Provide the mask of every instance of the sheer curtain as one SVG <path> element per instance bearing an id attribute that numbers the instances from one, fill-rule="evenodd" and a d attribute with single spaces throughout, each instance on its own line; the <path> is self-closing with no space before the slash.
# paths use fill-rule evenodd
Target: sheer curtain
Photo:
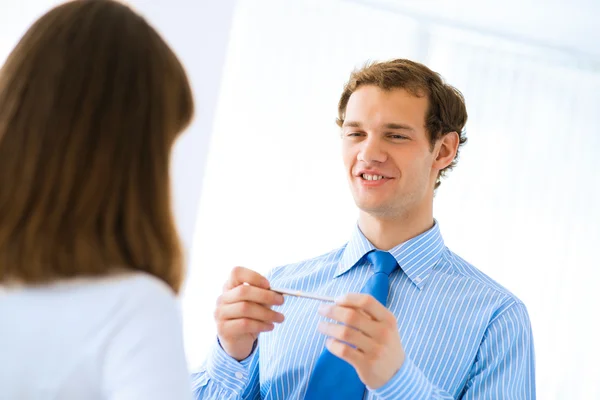
<path id="1" fill-rule="evenodd" d="M 279 265 L 318 255 L 344 243 L 357 216 L 343 174 L 335 116 L 338 97 L 351 70 L 367 61 L 402 57 L 423 60 L 464 93 L 470 117 L 467 127 L 469 139 L 456 169 L 443 182 L 435 199 L 435 213 L 449 247 L 520 297 L 528 307 L 536 341 L 538 394 L 541 399 L 600 398 L 598 351 L 594 341 L 600 333 L 594 320 L 598 299 L 599 264 L 591 250 L 600 243 L 599 182 L 600 163 L 595 154 L 600 145 L 600 71 L 592 64 L 552 51 L 467 31 L 431 25 L 382 9 L 341 1 L 296 1 L 292 2 L 239 0 L 235 15 L 207 165 L 192 256 L 190 278 L 184 300 L 186 344 L 191 365 L 196 365 L 203 359 L 215 333 L 212 318 L 213 306 L 230 269 L 239 264 L 264 272 Z"/>
<path id="2" fill-rule="evenodd" d="M 593 251 L 600 241 L 600 178 L 600 162 L 596 156 L 600 143 L 600 72 L 590 65 L 552 53 L 542 54 L 537 49 L 439 29 L 432 32 L 429 64 L 464 92 L 470 114 L 467 130 L 469 139 L 457 168 L 441 186 L 436 204 L 436 215 L 442 222 L 449 246 L 511 290 L 526 303 L 531 317 L 536 348 L 539 394 L 540 399 L 583 399 L 600 398 L 598 348 L 594 343 L 600 331 L 593 315 L 597 315 L 599 264 Z"/>

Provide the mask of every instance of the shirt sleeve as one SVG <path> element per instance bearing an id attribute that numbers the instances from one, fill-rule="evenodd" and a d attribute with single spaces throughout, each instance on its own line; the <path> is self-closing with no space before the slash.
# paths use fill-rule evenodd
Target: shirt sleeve
<path id="1" fill-rule="evenodd" d="M 251 354 L 244 360 L 240 362 L 228 355 L 215 338 L 211 352 L 199 370 L 191 376 L 194 399 L 201 400 L 260 400 L 259 352 L 260 334 Z M 280 267 L 269 271 L 265 276 L 270 283 L 277 273 L 284 269 Z"/>
<path id="2" fill-rule="evenodd" d="M 533 341 L 529 318 L 523 303 L 513 303 L 490 322 L 480 347 L 468 381 L 458 398 L 464 400 L 487 399 L 535 399 L 535 378 Z M 383 400 L 408 399 L 421 400 L 432 399 L 439 400 L 454 399 L 454 396 L 434 385 L 414 363 L 407 357 L 403 365 L 393 378 L 383 386 L 374 390 L 369 389 L 377 398 Z"/>
<path id="3" fill-rule="evenodd" d="M 260 399 L 259 376 L 258 362 L 259 358 L 257 344 L 249 357 L 242 361 L 238 361 L 228 355 L 222 348 L 217 339 L 215 339 L 211 352 L 205 362 L 197 373 L 192 374 L 192 385 L 194 397 L 199 400 L 253 400 Z"/>
<path id="4" fill-rule="evenodd" d="M 454 400 L 453 396 L 433 385 L 419 368 L 407 357 L 399 371 L 383 386 L 377 389 L 368 389 L 373 393 L 377 399 L 388 400 L 404 399 L 419 400 L 427 400 L 431 399 L 442 400 Z"/>
<path id="5" fill-rule="evenodd" d="M 167 286 L 151 277 L 143 277 L 134 281 L 131 286 L 126 288 L 128 293 L 114 314 L 119 321 L 107 344 L 103 368 L 103 384 L 104 398 L 112 400 L 140 399 L 151 400 L 191 399 L 191 389 L 189 385 L 187 365 L 184 351 L 181 320 L 178 304 L 175 295 Z"/>

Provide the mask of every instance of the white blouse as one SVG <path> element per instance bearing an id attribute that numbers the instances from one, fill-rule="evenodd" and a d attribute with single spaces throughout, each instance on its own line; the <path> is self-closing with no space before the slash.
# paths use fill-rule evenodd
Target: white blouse
<path id="1" fill-rule="evenodd" d="M 169 287 L 160 280 L 143 273 L 129 273 L 102 278 L 75 279 L 37 287 L 12 287 L 0 286 L 0 399 L 114 399 L 133 400 L 192 399 L 183 345 L 180 315 L 176 297 Z"/>

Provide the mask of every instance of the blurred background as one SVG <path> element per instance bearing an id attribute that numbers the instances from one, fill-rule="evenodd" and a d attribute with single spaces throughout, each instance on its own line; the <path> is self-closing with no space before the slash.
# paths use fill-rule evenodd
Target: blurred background
<path id="1" fill-rule="evenodd" d="M 410 58 L 427 64 L 464 93 L 469 114 L 468 140 L 458 164 L 438 190 L 434 212 L 449 247 L 518 296 L 529 309 L 536 347 L 538 398 L 543 399 L 600 399 L 599 326 L 596 321 L 600 304 L 600 264 L 596 252 L 600 244 L 600 42 L 600 1 L 594 0 L 219 0 L 138 0 L 126 2 L 146 16 L 174 48 L 189 71 L 199 109 L 194 123 L 177 145 L 173 162 L 173 189 L 176 215 L 188 258 L 188 278 L 182 301 L 187 355 L 191 369 L 201 363 L 215 336 L 212 314 L 215 301 L 232 266 L 243 265 L 264 273 L 273 267 L 321 254 L 345 243 L 358 215 L 345 182 L 335 121 L 338 98 L 351 71 L 370 60 Z M 45 0 L 2 1 L 0 16 L 0 57 L 2 61 L 31 23 L 59 1 Z"/>

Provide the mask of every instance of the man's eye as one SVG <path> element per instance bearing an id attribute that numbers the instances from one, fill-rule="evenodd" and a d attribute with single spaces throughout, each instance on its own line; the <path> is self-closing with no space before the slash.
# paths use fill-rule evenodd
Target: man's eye
<path id="1" fill-rule="evenodd" d="M 361 136 L 364 134 L 361 132 L 351 132 L 347 133 L 347 136 L 350 137 L 356 137 Z"/>
<path id="2" fill-rule="evenodd" d="M 407 137 L 400 135 L 390 135 L 388 136 L 392 139 L 407 139 Z"/>

